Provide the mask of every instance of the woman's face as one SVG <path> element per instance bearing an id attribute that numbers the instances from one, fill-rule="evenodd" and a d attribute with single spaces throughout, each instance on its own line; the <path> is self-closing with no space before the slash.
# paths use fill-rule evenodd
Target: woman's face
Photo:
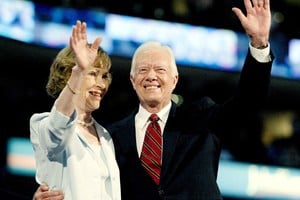
<path id="1" fill-rule="evenodd" d="M 84 78 L 82 79 L 82 83 L 80 91 L 80 95 L 79 95 L 76 103 L 76 107 L 84 112 L 91 112 L 98 109 L 100 106 L 100 102 L 104 96 L 107 92 L 110 84 L 111 78 L 108 69 L 98 68 L 93 67 L 86 69 L 84 73 Z"/>

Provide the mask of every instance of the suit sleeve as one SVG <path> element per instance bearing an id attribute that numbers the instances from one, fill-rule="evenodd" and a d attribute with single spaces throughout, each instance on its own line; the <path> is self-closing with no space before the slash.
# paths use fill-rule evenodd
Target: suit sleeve
<path id="1" fill-rule="evenodd" d="M 270 56 L 270 61 L 262 63 L 257 61 L 251 54 L 250 51 L 248 51 L 240 77 L 236 91 L 234 95 L 223 104 L 216 105 L 212 108 L 210 113 L 212 117 L 209 120 L 210 124 L 209 126 L 214 129 L 216 134 L 220 135 L 224 138 L 230 137 L 229 134 L 235 134 L 238 130 L 244 123 L 248 123 L 251 118 L 255 116 L 265 105 L 268 95 L 271 76 L 271 69 L 274 57 L 271 51 Z"/>

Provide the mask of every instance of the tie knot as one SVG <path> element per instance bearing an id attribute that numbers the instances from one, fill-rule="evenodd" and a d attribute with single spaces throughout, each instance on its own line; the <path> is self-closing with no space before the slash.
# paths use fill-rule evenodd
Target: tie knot
<path id="1" fill-rule="evenodd" d="M 159 120 L 159 116 L 158 118 L 157 114 L 151 114 L 151 116 L 149 118 L 150 121 L 155 122 Z"/>

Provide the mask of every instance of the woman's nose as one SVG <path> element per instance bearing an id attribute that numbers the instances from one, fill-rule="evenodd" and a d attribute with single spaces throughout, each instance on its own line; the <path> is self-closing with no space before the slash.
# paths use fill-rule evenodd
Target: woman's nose
<path id="1" fill-rule="evenodd" d="M 96 81 L 96 83 L 99 87 L 104 88 L 106 85 L 104 79 L 102 78 L 102 74 L 101 76 L 97 76 Z"/>

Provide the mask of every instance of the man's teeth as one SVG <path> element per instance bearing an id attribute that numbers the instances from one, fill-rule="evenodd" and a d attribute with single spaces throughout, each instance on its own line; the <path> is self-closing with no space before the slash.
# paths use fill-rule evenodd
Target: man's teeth
<path id="1" fill-rule="evenodd" d="M 157 86 L 150 86 L 147 88 L 157 88 Z"/>

